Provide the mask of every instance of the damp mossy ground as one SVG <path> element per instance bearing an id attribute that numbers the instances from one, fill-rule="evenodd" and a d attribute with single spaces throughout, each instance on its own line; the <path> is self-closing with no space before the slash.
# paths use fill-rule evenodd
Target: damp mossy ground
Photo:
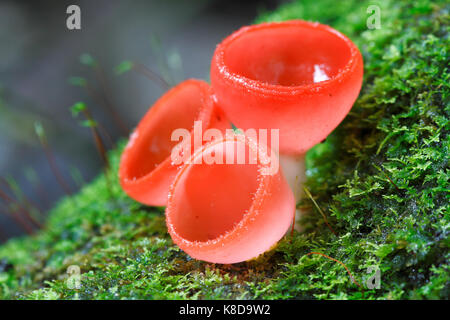
<path id="1" fill-rule="evenodd" d="M 351 112 L 327 140 L 310 151 L 307 157 L 308 175 L 307 188 L 327 218 L 336 235 L 328 228 L 314 203 L 308 197 L 299 205 L 310 212 L 304 220 L 306 231 L 284 238 L 277 247 L 255 260 L 234 265 L 216 265 L 193 260 L 174 245 L 166 231 L 163 208 L 144 207 L 127 197 L 120 189 L 116 176 L 121 147 L 110 153 L 112 166 L 109 182 L 103 174 L 71 198 L 65 198 L 51 211 L 45 229 L 35 235 L 12 240 L 0 247 L 0 298 L 9 299 L 335 299 L 449 299 L 449 167 L 450 125 L 448 52 L 449 6 L 443 1 L 384 1 L 380 2 L 313 0 L 286 4 L 274 12 L 262 14 L 257 22 L 296 19 L 315 20 L 332 26 L 348 35 L 360 47 L 365 63 L 364 83 L 360 96 Z M 381 9 L 381 29 L 367 29 L 366 20 L 370 15 L 366 10 L 372 3 Z M 70 265 L 79 266 L 81 271 L 81 288 L 71 289 L 67 271 Z M 366 282 L 373 273 L 366 273 L 369 267 L 380 270 L 380 288 L 367 288 Z M 306 255 L 311 252 L 322 253 L 342 262 L 354 276 L 353 282 L 343 265 L 319 255 Z"/>

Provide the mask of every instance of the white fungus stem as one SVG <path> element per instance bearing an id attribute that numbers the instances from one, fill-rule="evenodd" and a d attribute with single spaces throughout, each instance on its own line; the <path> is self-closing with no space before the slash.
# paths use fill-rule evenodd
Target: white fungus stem
<path id="1" fill-rule="evenodd" d="M 304 193 L 303 190 L 303 186 L 306 179 L 305 154 L 299 155 L 292 155 L 280 154 L 280 164 L 286 179 L 293 192 L 295 198 L 296 204 L 300 201 Z M 294 226 L 295 230 L 300 231 L 302 229 L 299 223 L 298 223 L 302 214 L 301 209 L 296 209 Z"/>

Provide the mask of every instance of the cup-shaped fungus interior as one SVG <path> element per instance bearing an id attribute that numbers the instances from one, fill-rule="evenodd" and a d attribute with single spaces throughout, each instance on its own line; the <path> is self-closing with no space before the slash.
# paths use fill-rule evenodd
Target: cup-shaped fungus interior
<path id="1" fill-rule="evenodd" d="M 273 85 L 292 86 L 300 86 L 327 80 L 335 76 L 348 62 L 351 56 L 350 50 L 344 39 L 322 26 L 317 27 L 314 23 L 305 23 L 286 24 L 271 28 L 256 28 L 250 32 L 244 32 L 232 40 L 224 51 L 224 62 L 232 72 L 250 79 Z"/>
<path id="2" fill-rule="evenodd" d="M 158 165 L 171 155 L 172 148 L 180 141 L 171 141 L 172 132 L 177 129 L 186 129 L 191 132 L 194 123 L 202 110 L 205 97 L 205 87 L 193 81 L 173 89 L 168 95 L 160 99 L 154 107 L 157 110 L 150 110 L 134 134 L 140 135 L 130 153 L 131 164 L 128 167 L 128 176 L 132 179 L 138 179 L 154 170 Z"/>
<path id="3" fill-rule="evenodd" d="M 242 142 L 225 141 L 214 145 L 203 152 L 202 163 L 190 165 L 179 178 L 173 191 L 171 202 L 171 207 L 177 209 L 172 211 L 171 222 L 178 235 L 189 241 L 204 242 L 215 239 L 232 231 L 250 210 L 259 185 L 259 177 L 258 165 L 249 159 L 255 159 L 250 149 Z M 238 155 L 244 149 L 246 157 L 242 157 L 242 153 Z M 211 159 L 217 160 L 213 164 Z"/>

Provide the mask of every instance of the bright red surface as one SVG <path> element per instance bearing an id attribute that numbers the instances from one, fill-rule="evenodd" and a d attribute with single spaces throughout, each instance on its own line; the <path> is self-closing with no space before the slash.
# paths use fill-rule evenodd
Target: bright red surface
<path id="1" fill-rule="evenodd" d="M 250 158 L 255 159 L 257 145 L 248 138 L 237 139 L 229 136 L 204 146 L 193 156 L 191 162 L 210 156 L 222 159 L 234 159 L 234 164 L 207 164 L 204 159 L 202 164 L 186 164 L 177 175 L 170 189 L 169 198 L 166 210 L 166 220 L 169 233 L 176 244 L 193 258 L 214 263 L 236 263 L 251 259 L 268 250 L 284 236 L 292 221 L 295 209 L 294 196 L 280 170 L 270 175 L 262 175 L 262 169 L 270 166 L 267 155 L 260 155 L 257 162 L 251 165 Z M 246 161 L 242 164 L 236 164 L 238 149 L 246 151 Z"/>
<path id="2" fill-rule="evenodd" d="M 343 119 L 350 110 L 360 91 L 363 73 L 363 60 L 358 48 L 346 37 L 330 27 L 316 23 L 296 20 L 278 23 L 267 23 L 242 28 L 228 37 L 216 47 L 211 66 L 211 85 L 219 105 L 224 111 L 233 124 L 242 129 L 255 128 L 280 129 L 280 152 L 290 154 L 302 154 L 325 138 Z"/>
<path id="3" fill-rule="evenodd" d="M 148 205 L 162 206 L 166 205 L 169 187 L 180 167 L 173 165 L 170 157 L 172 148 L 179 142 L 171 141 L 171 134 L 175 129 L 184 128 L 191 131 L 196 120 L 202 121 L 202 129 L 217 128 L 223 130 L 231 126 L 220 110 L 214 106 L 211 96 L 209 85 L 203 81 L 190 79 L 183 82 L 170 90 L 154 104 L 143 118 L 131 136 L 128 145 L 122 153 L 119 174 L 121 186 L 128 195 L 138 201 Z"/>

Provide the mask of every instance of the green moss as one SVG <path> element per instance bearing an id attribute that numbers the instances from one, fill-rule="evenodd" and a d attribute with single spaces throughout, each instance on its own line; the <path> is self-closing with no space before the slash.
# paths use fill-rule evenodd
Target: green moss
<path id="1" fill-rule="evenodd" d="M 307 232 L 283 239 L 276 248 L 254 260 L 234 265 L 215 265 L 193 260 L 173 245 L 165 229 L 163 209 L 144 207 L 128 198 L 119 187 L 116 175 L 121 147 L 110 154 L 112 167 L 110 179 L 100 176 L 75 196 L 63 199 L 51 213 L 45 230 L 32 237 L 15 239 L 0 247 L 0 298 L 39 299 L 132 299 L 136 298 L 155 299 L 221 299 L 225 298 L 266 299 L 352 299 L 449 298 L 449 232 L 450 198 L 448 157 L 450 148 L 448 46 L 449 6 L 443 2 L 420 1 L 414 4 L 398 1 L 369 2 L 359 1 L 310 0 L 284 5 L 274 12 L 263 14 L 257 22 L 301 18 L 326 23 L 345 33 L 358 44 L 364 56 L 365 70 L 363 89 L 352 111 L 327 140 L 310 151 L 307 157 L 308 189 L 326 215 L 337 236 L 329 230 L 317 208 L 306 198 L 300 205 L 311 212 L 304 219 Z M 381 285 L 379 289 L 361 289 L 355 285 L 341 264 L 309 252 L 320 252 L 345 263 L 360 285 L 365 286 L 368 266 L 377 266 L 381 271 Z M 368 30 L 366 26 L 368 4 L 378 4 L 381 9 L 381 30 Z M 80 289 L 68 289 L 66 269 L 71 265 L 79 265 L 82 273 Z"/>

